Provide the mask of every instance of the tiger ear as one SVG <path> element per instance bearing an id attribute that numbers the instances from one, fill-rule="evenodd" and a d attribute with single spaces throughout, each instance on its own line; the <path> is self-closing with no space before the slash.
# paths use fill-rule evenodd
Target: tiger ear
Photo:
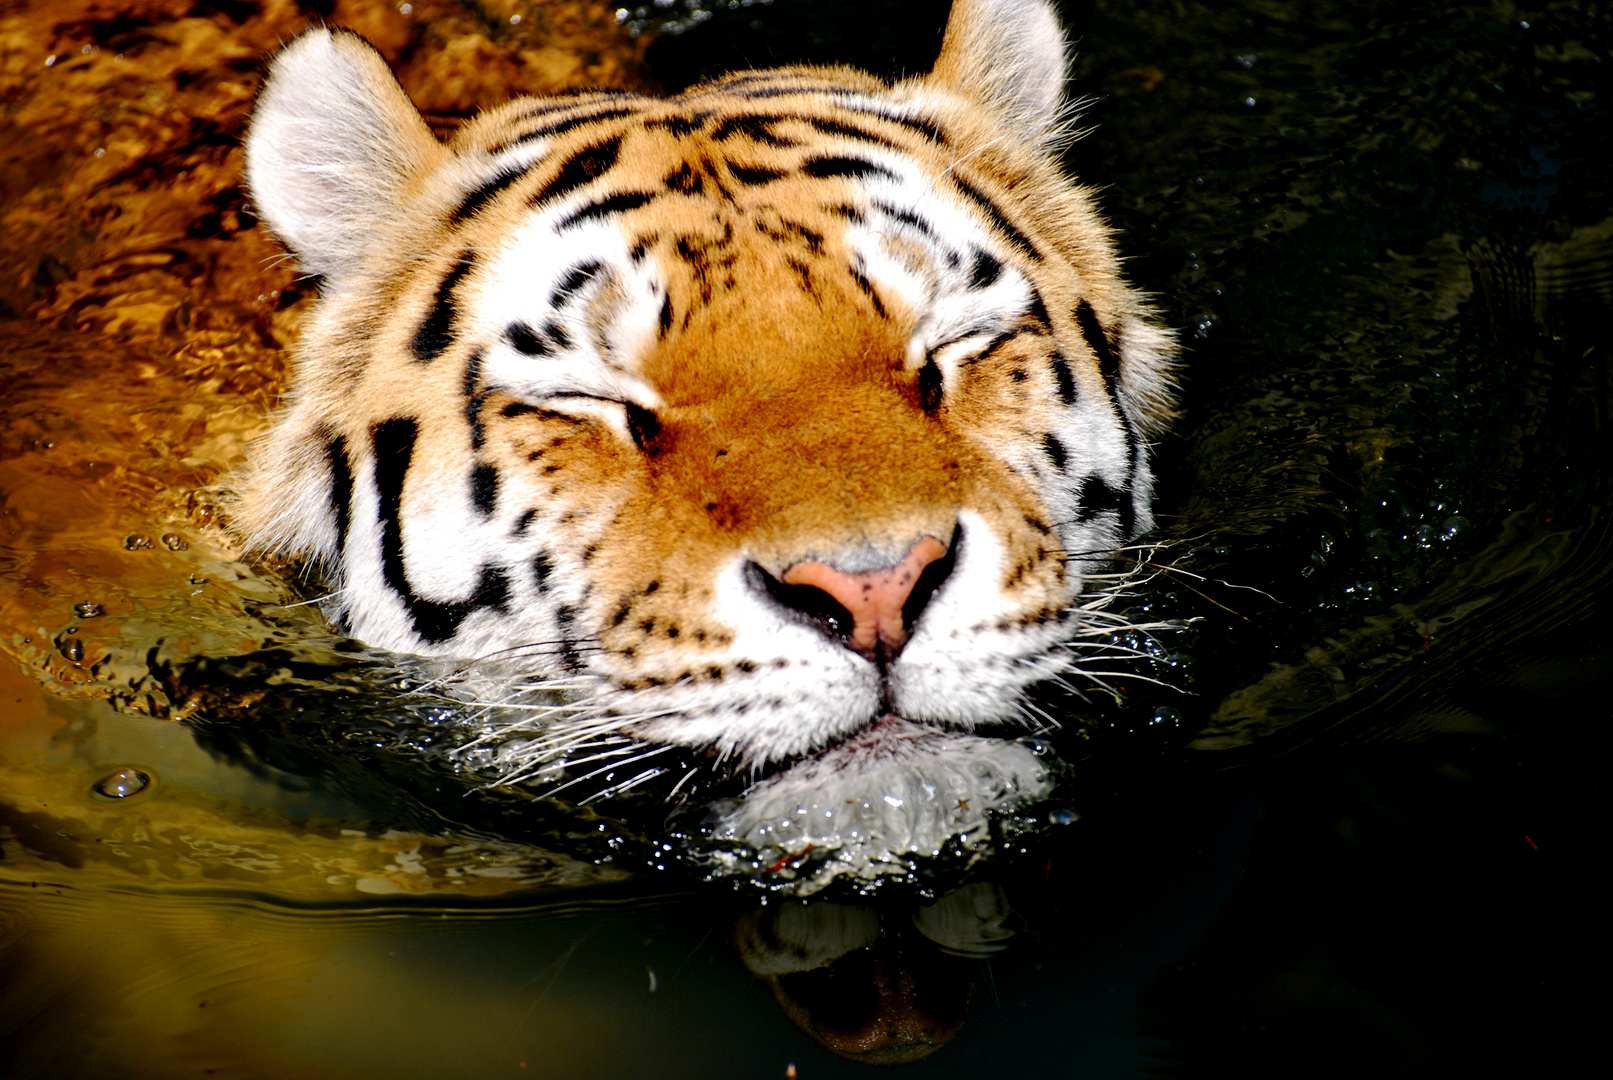
<path id="1" fill-rule="evenodd" d="M 275 58 L 252 118 L 246 142 L 245 183 L 261 218 L 296 254 L 301 266 L 311 273 L 339 279 L 358 264 L 369 236 L 394 206 L 405 183 L 429 169 L 444 152 L 379 54 L 356 33 L 318 29 L 305 32 Z"/>
<path id="2" fill-rule="evenodd" d="M 993 110 L 1014 134 L 1037 145 L 1056 135 L 1060 123 L 1068 63 L 1068 48 L 1057 15 L 1047 0 L 955 0 L 945 31 L 941 53 L 929 78 L 955 93 L 971 98 Z"/>

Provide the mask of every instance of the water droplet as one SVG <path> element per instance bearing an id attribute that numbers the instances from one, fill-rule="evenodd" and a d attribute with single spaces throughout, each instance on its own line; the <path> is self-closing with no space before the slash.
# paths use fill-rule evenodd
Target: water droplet
<path id="1" fill-rule="evenodd" d="M 171 551 L 180 551 L 187 550 L 189 546 L 182 536 L 176 533 L 167 533 L 162 535 L 161 539 L 164 545 Z"/>
<path id="2" fill-rule="evenodd" d="M 94 785 L 95 792 L 107 798 L 121 799 L 140 794 L 151 786 L 151 775 L 133 767 L 124 767 L 114 771 Z"/>
<path id="3" fill-rule="evenodd" d="M 1050 824 L 1057 826 L 1071 825 L 1079 819 L 1080 815 L 1076 811 L 1066 808 L 1054 808 L 1047 813 Z"/>
<path id="4" fill-rule="evenodd" d="M 124 539 L 124 547 L 130 551 L 151 549 L 153 544 L 150 538 L 139 534 L 131 534 Z"/>
<path id="5" fill-rule="evenodd" d="M 1037 757 L 1045 757 L 1053 752 L 1052 746 L 1044 740 L 1033 736 L 1024 736 L 1015 740 Z"/>
<path id="6" fill-rule="evenodd" d="M 103 606 L 94 601 L 84 601 L 73 605 L 73 611 L 79 618 L 86 619 L 99 617 L 105 614 Z"/>
<path id="7" fill-rule="evenodd" d="M 67 659 L 75 664 L 81 662 L 85 652 L 82 640 L 75 638 L 69 638 L 61 643 L 59 648 L 62 655 Z"/>

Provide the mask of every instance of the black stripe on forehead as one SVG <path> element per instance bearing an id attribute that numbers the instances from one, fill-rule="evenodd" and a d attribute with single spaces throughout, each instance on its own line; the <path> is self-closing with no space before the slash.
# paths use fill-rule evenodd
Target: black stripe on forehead
<path id="1" fill-rule="evenodd" d="M 585 113 L 526 128 L 484 148 L 487 154 L 497 154 L 521 142 L 541 138 L 557 136 L 593 122 L 610 120 L 630 116 L 638 112 L 638 108 L 617 106 Z M 566 106 L 573 109 L 578 106 Z"/>
<path id="2" fill-rule="evenodd" d="M 420 638 L 433 645 L 453 638 L 464 619 L 478 609 L 489 607 L 507 611 L 510 594 L 509 578 L 501 568 L 482 566 L 473 596 L 464 601 L 443 603 L 423 599 L 414 593 L 407 577 L 401 522 L 403 491 L 418 437 L 418 424 L 413 418 L 395 418 L 375 425 L 371 430 L 375 482 L 382 533 L 381 556 L 384 583 L 399 596 Z"/>
<path id="3" fill-rule="evenodd" d="M 484 205 L 531 171 L 531 165 L 506 167 L 471 191 L 449 215 L 450 224 L 457 225 L 473 217 Z"/>
<path id="4" fill-rule="evenodd" d="M 772 129 L 772 125 L 784 118 L 779 116 L 752 114 L 727 118 L 711 131 L 711 136 L 715 141 L 726 142 L 737 134 L 744 135 L 759 143 L 777 148 L 785 148 L 798 145 L 800 141 L 777 135 Z"/>
<path id="5" fill-rule="evenodd" d="M 1031 259 L 1040 262 L 1042 257 L 1032 242 L 1016 227 L 1009 220 L 1000 207 L 984 193 L 955 174 L 950 178 L 963 195 L 982 209 L 1002 233 L 1006 236 L 1010 243 Z"/>
<path id="6" fill-rule="evenodd" d="M 618 194 L 586 204 L 569 214 L 555 225 L 555 232 L 564 231 L 591 220 L 601 219 L 608 216 L 637 209 L 654 200 L 657 196 L 652 193 L 636 192 Z"/>
<path id="7" fill-rule="evenodd" d="M 949 140 L 944 130 L 932 121 L 892 114 L 878 109 L 859 107 L 857 103 L 841 97 L 834 101 L 835 109 L 906 128 L 927 140 L 942 145 L 947 145 Z M 763 100 L 795 95 L 808 96 L 825 92 L 837 94 L 845 92 L 843 87 L 805 87 L 796 85 L 780 87 L 761 87 L 749 90 L 735 88 L 731 92 L 734 96 L 752 100 Z M 773 119 L 796 119 L 813 125 L 826 132 L 871 141 L 887 142 L 885 138 L 864 129 L 814 116 L 780 114 Z M 730 88 L 725 86 L 719 89 L 726 91 Z"/>
<path id="8" fill-rule="evenodd" d="M 886 167 L 862 158 L 838 156 L 811 157 L 800 166 L 805 174 L 814 178 L 851 178 L 858 179 L 875 175 L 890 179 L 896 179 L 896 174 Z"/>
<path id="9" fill-rule="evenodd" d="M 562 196 L 601 177 L 615 165 L 619 156 L 622 139 L 620 135 L 575 152 L 563 162 L 552 179 L 538 190 L 529 201 L 530 205 L 537 206 Z"/>
<path id="10" fill-rule="evenodd" d="M 418 362 L 430 362 L 440 356 L 452 343 L 452 326 L 455 314 L 455 290 L 473 267 L 474 255 L 470 250 L 460 252 L 452 267 L 439 283 L 436 289 L 431 310 L 418 328 L 411 342 L 412 350 Z"/>

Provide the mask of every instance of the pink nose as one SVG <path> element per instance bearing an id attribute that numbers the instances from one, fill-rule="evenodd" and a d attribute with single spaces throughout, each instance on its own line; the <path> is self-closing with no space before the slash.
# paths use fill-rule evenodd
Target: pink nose
<path id="1" fill-rule="evenodd" d="M 924 537 L 894 566 L 849 574 L 821 562 L 808 561 L 796 564 L 785 571 L 781 579 L 785 584 L 814 587 L 828 594 L 852 616 L 854 627 L 846 642 L 848 647 L 871 660 L 882 651 L 886 657 L 894 656 L 908 639 L 902 611 L 925 568 L 946 555 L 946 547 L 934 537 Z"/>

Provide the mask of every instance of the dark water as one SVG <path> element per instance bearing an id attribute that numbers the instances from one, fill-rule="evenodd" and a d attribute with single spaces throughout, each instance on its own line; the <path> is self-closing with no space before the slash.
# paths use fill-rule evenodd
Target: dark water
<path id="1" fill-rule="evenodd" d="M 1056 807 L 1073 819 L 1022 839 L 972 874 L 963 898 L 889 894 L 871 908 L 764 909 L 666 859 L 649 813 L 600 819 L 467 789 L 450 771 L 394 749 L 405 719 L 416 744 L 431 722 L 387 696 L 388 672 L 323 640 L 311 614 L 249 609 L 267 628 L 244 659 L 211 642 L 177 671 L 197 711 L 188 726 L 77 698 L 40 704 L 68 732 L 9 762 L 0 852 L 0 1076 L 453 1076 L 844 1076 L 864 1070 L 820 1045 L 852 1046 L 874 1017 L 901 1046 L 947 1045 L 901 1070 L 916 1076 L 1413 1076 L 1562 1073 L 1588 1049 L 1600 929 L 1589 870 L 1599 844 L 1599 777 L 1613 668 L 1609 317 L 1613 310 L 1613 221 L 1605 97 L 1613 18 L 1601 5 L 1243 4 L 1067 4 L 1079 55 L 1072 87 L 1094 132 L 1070 148 L 1070 168 L 1099 191 L 1131 269 L 1187 337 L 1183 421 L 1158 451 L 1166 574 L 1150 613 L 1193 622 L 1162 669 L 1181 693 L 1130 682 L 1126 702 L 1072 714 L 1059 746 L 1070 767 Z M 650 62 L 670 90 L 712 70 L 801 60 L 848 60 L 884 73 L 924 70 L 935 54 L 946 3 L 779 3 L 722 12 L 652 47 Z M 152 769 L 148 819 L 92 791 L 118 765 Z M 790 950 L 856 945 L 829 967 L 785 971 Z"/>

